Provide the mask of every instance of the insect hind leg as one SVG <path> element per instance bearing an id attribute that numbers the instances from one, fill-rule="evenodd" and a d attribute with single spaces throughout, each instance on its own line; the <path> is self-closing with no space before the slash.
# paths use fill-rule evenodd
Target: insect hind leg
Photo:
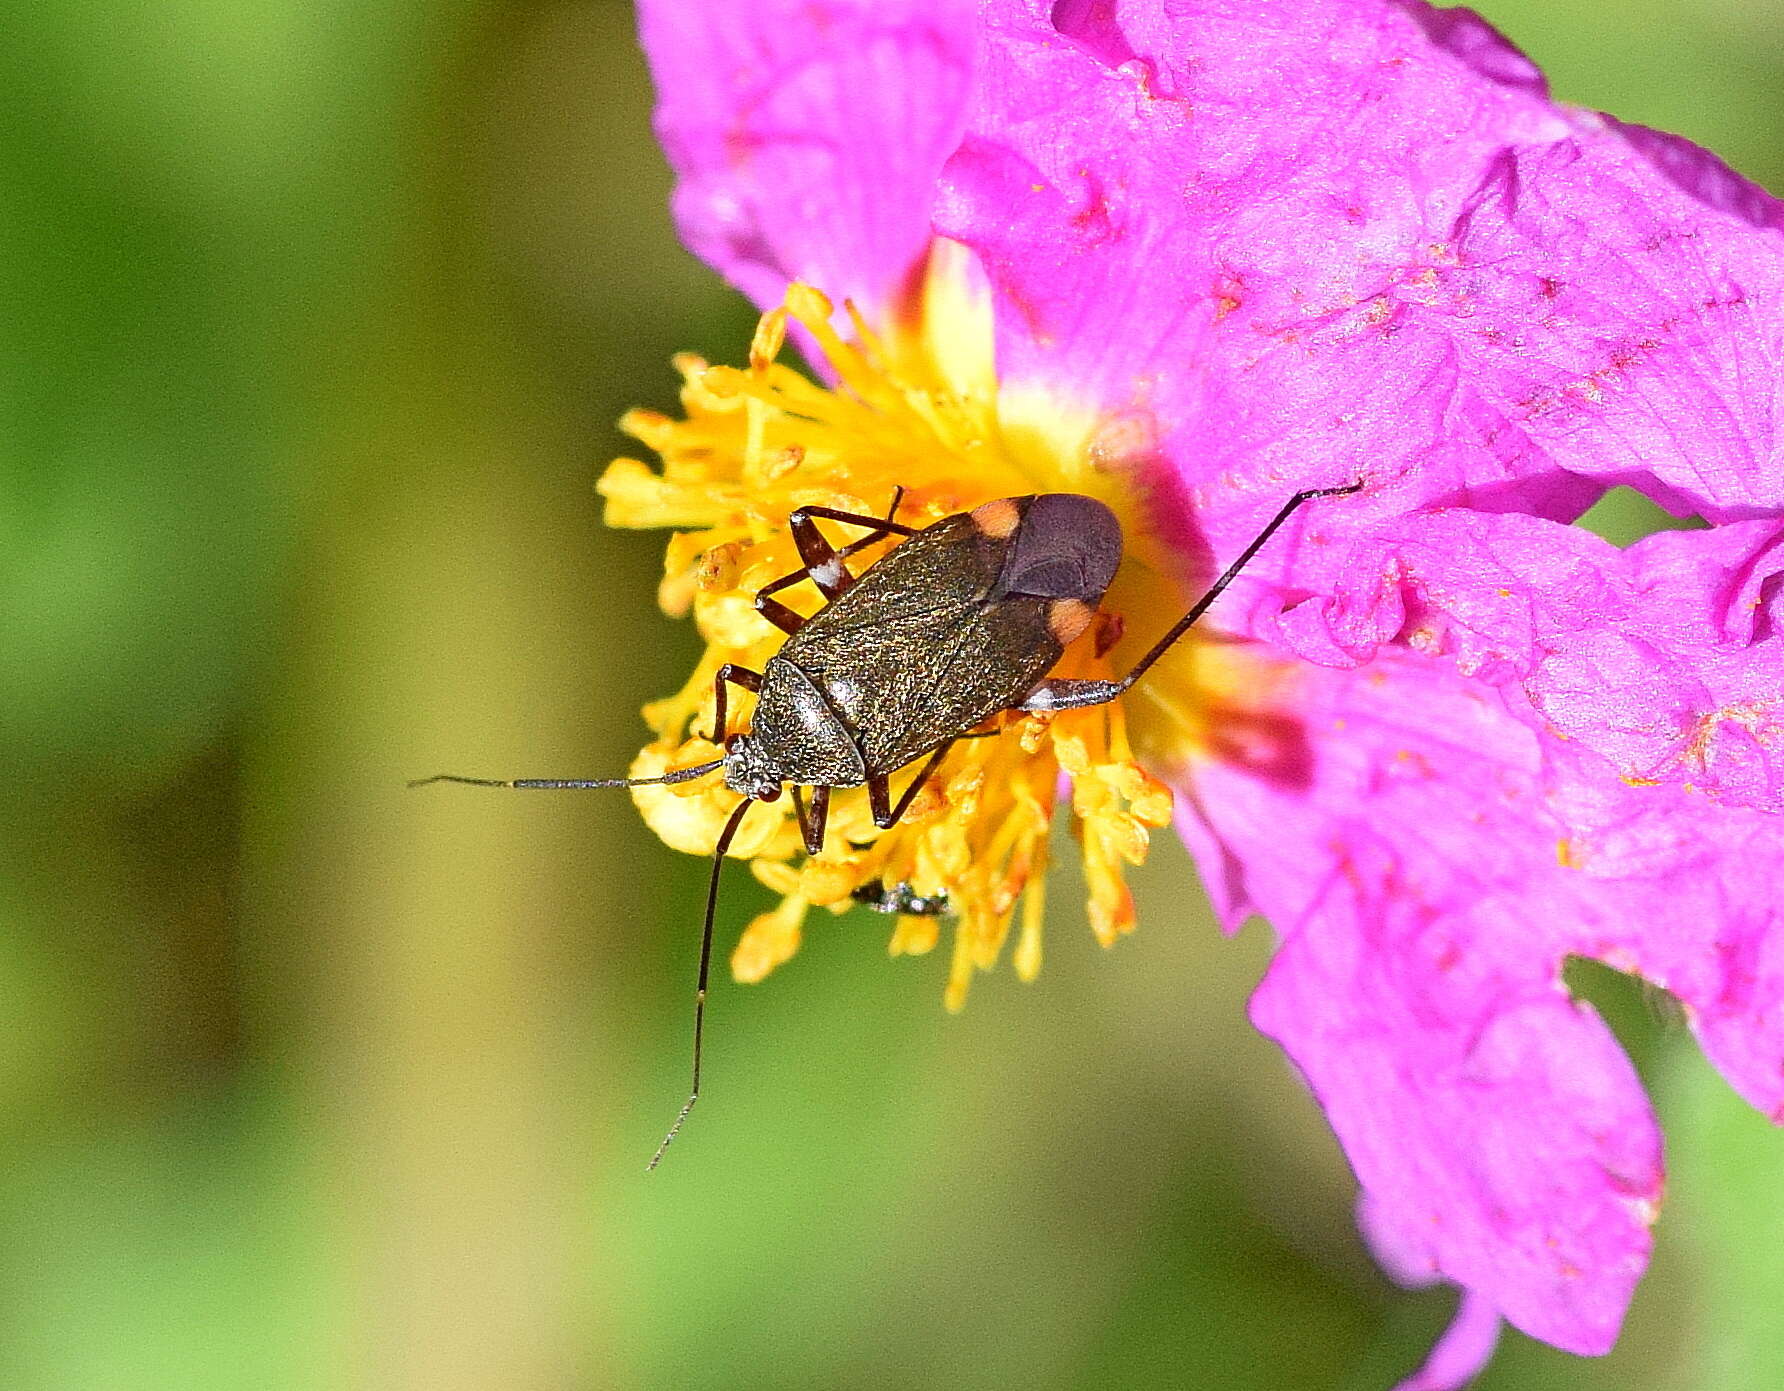
<path id="1" fill-rule="evenodd" d="M 1017 708 L 1027 711 L 1044 712 L 1088 707 L 1109 702 L 1130 689 L 1200 618 L 1289 518 L 1305 504 L 1316 499 L 1354 494 L 1364 487 L 1363 479 L 1346 485 L 1304 490 L 1292 496 L 1188 611 L 1124 676 L 1114 681 L 1065 678 L 1051 678 L 1040 683 Z"/>
<path id="2" fill-rule="evenodd" d="M 868 779 L 869 800 L 875 826 L 882 830 L 889 829 L 900 821 L 920 790 L 924 786 L 952 745 L 952 741 L 937 748 L 899 798 L 895 805 L 890 802 L 890 779 L 888 775 L 879 775 Z"/>
<path id="3" fill-rule="evenodd" d="M 1104 704 L 1120 695 L 1124 688 L 1120 682 L 1077 678 L 1050 678 L 1041 682 L 1022 702 L 1017 708 L 1027 712 L 1052 712 Z"/>

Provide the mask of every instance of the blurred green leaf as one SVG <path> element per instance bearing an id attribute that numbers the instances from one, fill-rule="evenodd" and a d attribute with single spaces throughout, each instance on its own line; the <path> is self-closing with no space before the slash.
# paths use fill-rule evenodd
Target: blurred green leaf
<path id="1" fill-rule="evenodd" d="M 1739 1097 L 1699 1054 L 1679 1054 L 1663 1080 L 1662 1091 L 1668 1122 L 1669 1194 L 1659 1233 L 1662 1240 L 1678 1242 L 1692 1263 L 1694 1316 L 1704 1334 L 1692 1344 L 1688 1385 L 1695 1391 L 1744 1391 L 1764 1383 L 1769 1369 L 1784 1367 L 1784 1203 L 1784 1137 L 1775 1124 Z"/>

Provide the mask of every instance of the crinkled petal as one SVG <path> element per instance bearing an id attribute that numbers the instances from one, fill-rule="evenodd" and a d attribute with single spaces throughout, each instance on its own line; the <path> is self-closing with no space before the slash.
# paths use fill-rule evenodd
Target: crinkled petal
<path id="1" fill-rule="evenodd" d="M 1216 553 L 1232 554 L 1294 488 L 1368 475 L 1397 510 L 1421 499 L 1571 518 L 1602 482 L 1635 482 L 1677 509 L 1719 515 L 1784 499 L 1779 437 L 1784 349 L 1784 249 L 1777 204 L 1699 150 L 1555 106 L 1532 66 L 1472 14 L 1380 0 L 1306 0 L 1291 6 L 1149 0 L 1027 2 L 988 9 L 969 128 L 945 172 L 937 228 L 978 251 L 994 286 L 1004 382 L 1151 420 L 1163 471 L 1193 492 Z"/>
<path id="2" fill-rule="evenodd" d="M 1542 758 L 1536 734 L 1506 713 L 1494 693 L 1437 662 L 1394 650 L 1353 673 L 1307 669 L 1295 694 L 1313 754 L 1303 779 L 1272 782 L 1212 762 L 1195 770 L 1195 792 L 1213 831 L 1244 868 L 1246 894 L 1283 934 L 1283 943 L 1252 1003 L 1253 1021 L 1285 1047 L 1320 1100 L 1361 1182 L 1375 1222 L 1408 1267 L 1456 1281 L 1527 1332 L 1575 1352 L 1609 1348 L 1646 1259 L 1661 1180 L 1658 1128 L 1631 1066 L 1596 1014 L 1569 998 L 1559 979 L 1564 956 L 1617 918 L 1617 901 L 1557 861 L 1558 825 L 1542 803 Z"/>
<path id="3" fill-rule="evenodd" d="M 641 31 L 658 90 L 657 131 L 680 178 L 675 198 L 676 219 L 689 246 L 766 309 L 779 302 L 789 281 L 805 280 L 876 313 L 892 303 L 928 248 L 934 183 L 943 162 L 958 142 L 971 80 L 973 11 L 970 0 L 754 0 L 743 4 L 645 0 L 640 6 Z"/>
<path id="4" fill-rule="evenodd" d="M 1342 560 L 1332 600 L 1305 604 L 1282 618 L 1278 630 L 1292 646 L 1318 661 L 1366 660 L 1385 642 L 1452 657 L 1461 671 L 1491 682 L 1518 682 L 1545 731 L 1602 755 L 1610 774 L 1633 783 L 1685 785 L 1717 804 L 1784 813 L 1784 636 L 1772 617 L 1784 571 L 1784 522 L 1758 521 L 1705 530 L 1656 534 L 1622 551 L 1580 529 L 1526 516 L 1457 510 L 1402 519 Z"/>
<path id="5" fill-rule="evenodd" d="M 1331 602 L 1309 602 L 1283 616 L 1278 629 L 1287 644 L 1334 661 L 1368 661 L 1383 652 L 1418 653 L 1479 681 L 1536 740 L 1543 805 L 1555 836 L 1554 860 L 1608 908 L 1568 948 L 1641 975 L 1680 997 L 1708 1056 L 1738 1090 L 1767 1115 L 1784 1122 L 1784 913 L 1773 887 L 1784 859 L 1784 639 L 1777 612 L 1784 561 L 1784 525 L 1768 520 L 1653 535 L 1621 551 L 1585 531 L 1536 518 L 1455 510 L 1404 519 L 1348 558 Z M 1216 872 L 1231 879 L 1229 848 Z"/>
<path id="6" fill-rule="evenodd" d="M 1546 146 L 1509 148 L 1482 182 L 1454 238 L 1464 269 L 1445 278 L 1436 310 L 1455 319 L 1459 364 L 1531 443 L 1574 472 L 1637 487 L 1676 513 L 1725 521 L 1784 504 L 1784 399 L 1777 367 L 1784 331 L 1784 206 L 1684 139 L 1573 111 L 1569 137 Z"/>
<path id="7" fill-rule="evenodd" d="M 1739 1093 L 1776 1123 L 1784 1124 L 1784 908 L 1776 889 L 1784 859 L 1784 817 L 1746 807 L 1719 805 L 1683 784 L 1652 785 L 1616 778 L 1601 757 L 1572 740 L 1544 740 L 1546 801 L 1565 831 L 1556 856 L 1592 893 L 1618 905 L 1573 942 L 1571 950 L 1637 974 L 1677 995 L 1706 1055 Z"/>

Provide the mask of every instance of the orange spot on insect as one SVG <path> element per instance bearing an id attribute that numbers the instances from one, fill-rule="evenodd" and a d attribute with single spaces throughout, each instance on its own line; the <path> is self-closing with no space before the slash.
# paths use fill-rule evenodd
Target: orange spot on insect
<path id="1" fill-rule="evenodd" d="M 1068 645 L 1088 628 L 1095 612 L 1090 606 L 1082 600 L 1067 598 L 1053 601 L 1048 610 L 1048 622 L 1050 630 L 1061 645 Z"/>
<path id="2" fill-rule="evenodd" d="M 1012 500 L 1006 498 L 988 502 L 974 509 L 970 515 L 975 526 L 982 533 L 994 539 L 1006 539 L 1014 533 L 1020 521 L 1020 511 Z"/>

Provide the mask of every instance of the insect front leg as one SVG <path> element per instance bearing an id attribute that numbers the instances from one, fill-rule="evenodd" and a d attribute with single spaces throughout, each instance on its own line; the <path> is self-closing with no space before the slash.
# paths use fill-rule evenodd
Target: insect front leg
<path id="1" fill-rule="evenodd" d="M 763 678 L 760 673 L 731 663 L 725 663 L 716 673 L 714 685 L 715 707 L 713 726 L 710 742 L 723 745 L 726 735 L 727 711 L 727 684 L 733 684 L 753 693 L 760 691 Z"/>
<path id="2" fill-rule="evenodd" d="M 880 775 L 868 778 L 870 807 L 875 825 L 880 829 L 889 829 L 900 821 L 917 794 L 935 770 L 951 746 L 952 741 L 937 748 L 894 805 L 890 803 L 890 775 Z"/>
<path id="3" fill-rule="evenodd" d="M 815 857 L 822 852 L 829 810 L 832 789 L 826 785 L 813 786 L 809 811 L 799 785 L 792 785 L 791 792 L 793 803 L 807 854 Z"/>

